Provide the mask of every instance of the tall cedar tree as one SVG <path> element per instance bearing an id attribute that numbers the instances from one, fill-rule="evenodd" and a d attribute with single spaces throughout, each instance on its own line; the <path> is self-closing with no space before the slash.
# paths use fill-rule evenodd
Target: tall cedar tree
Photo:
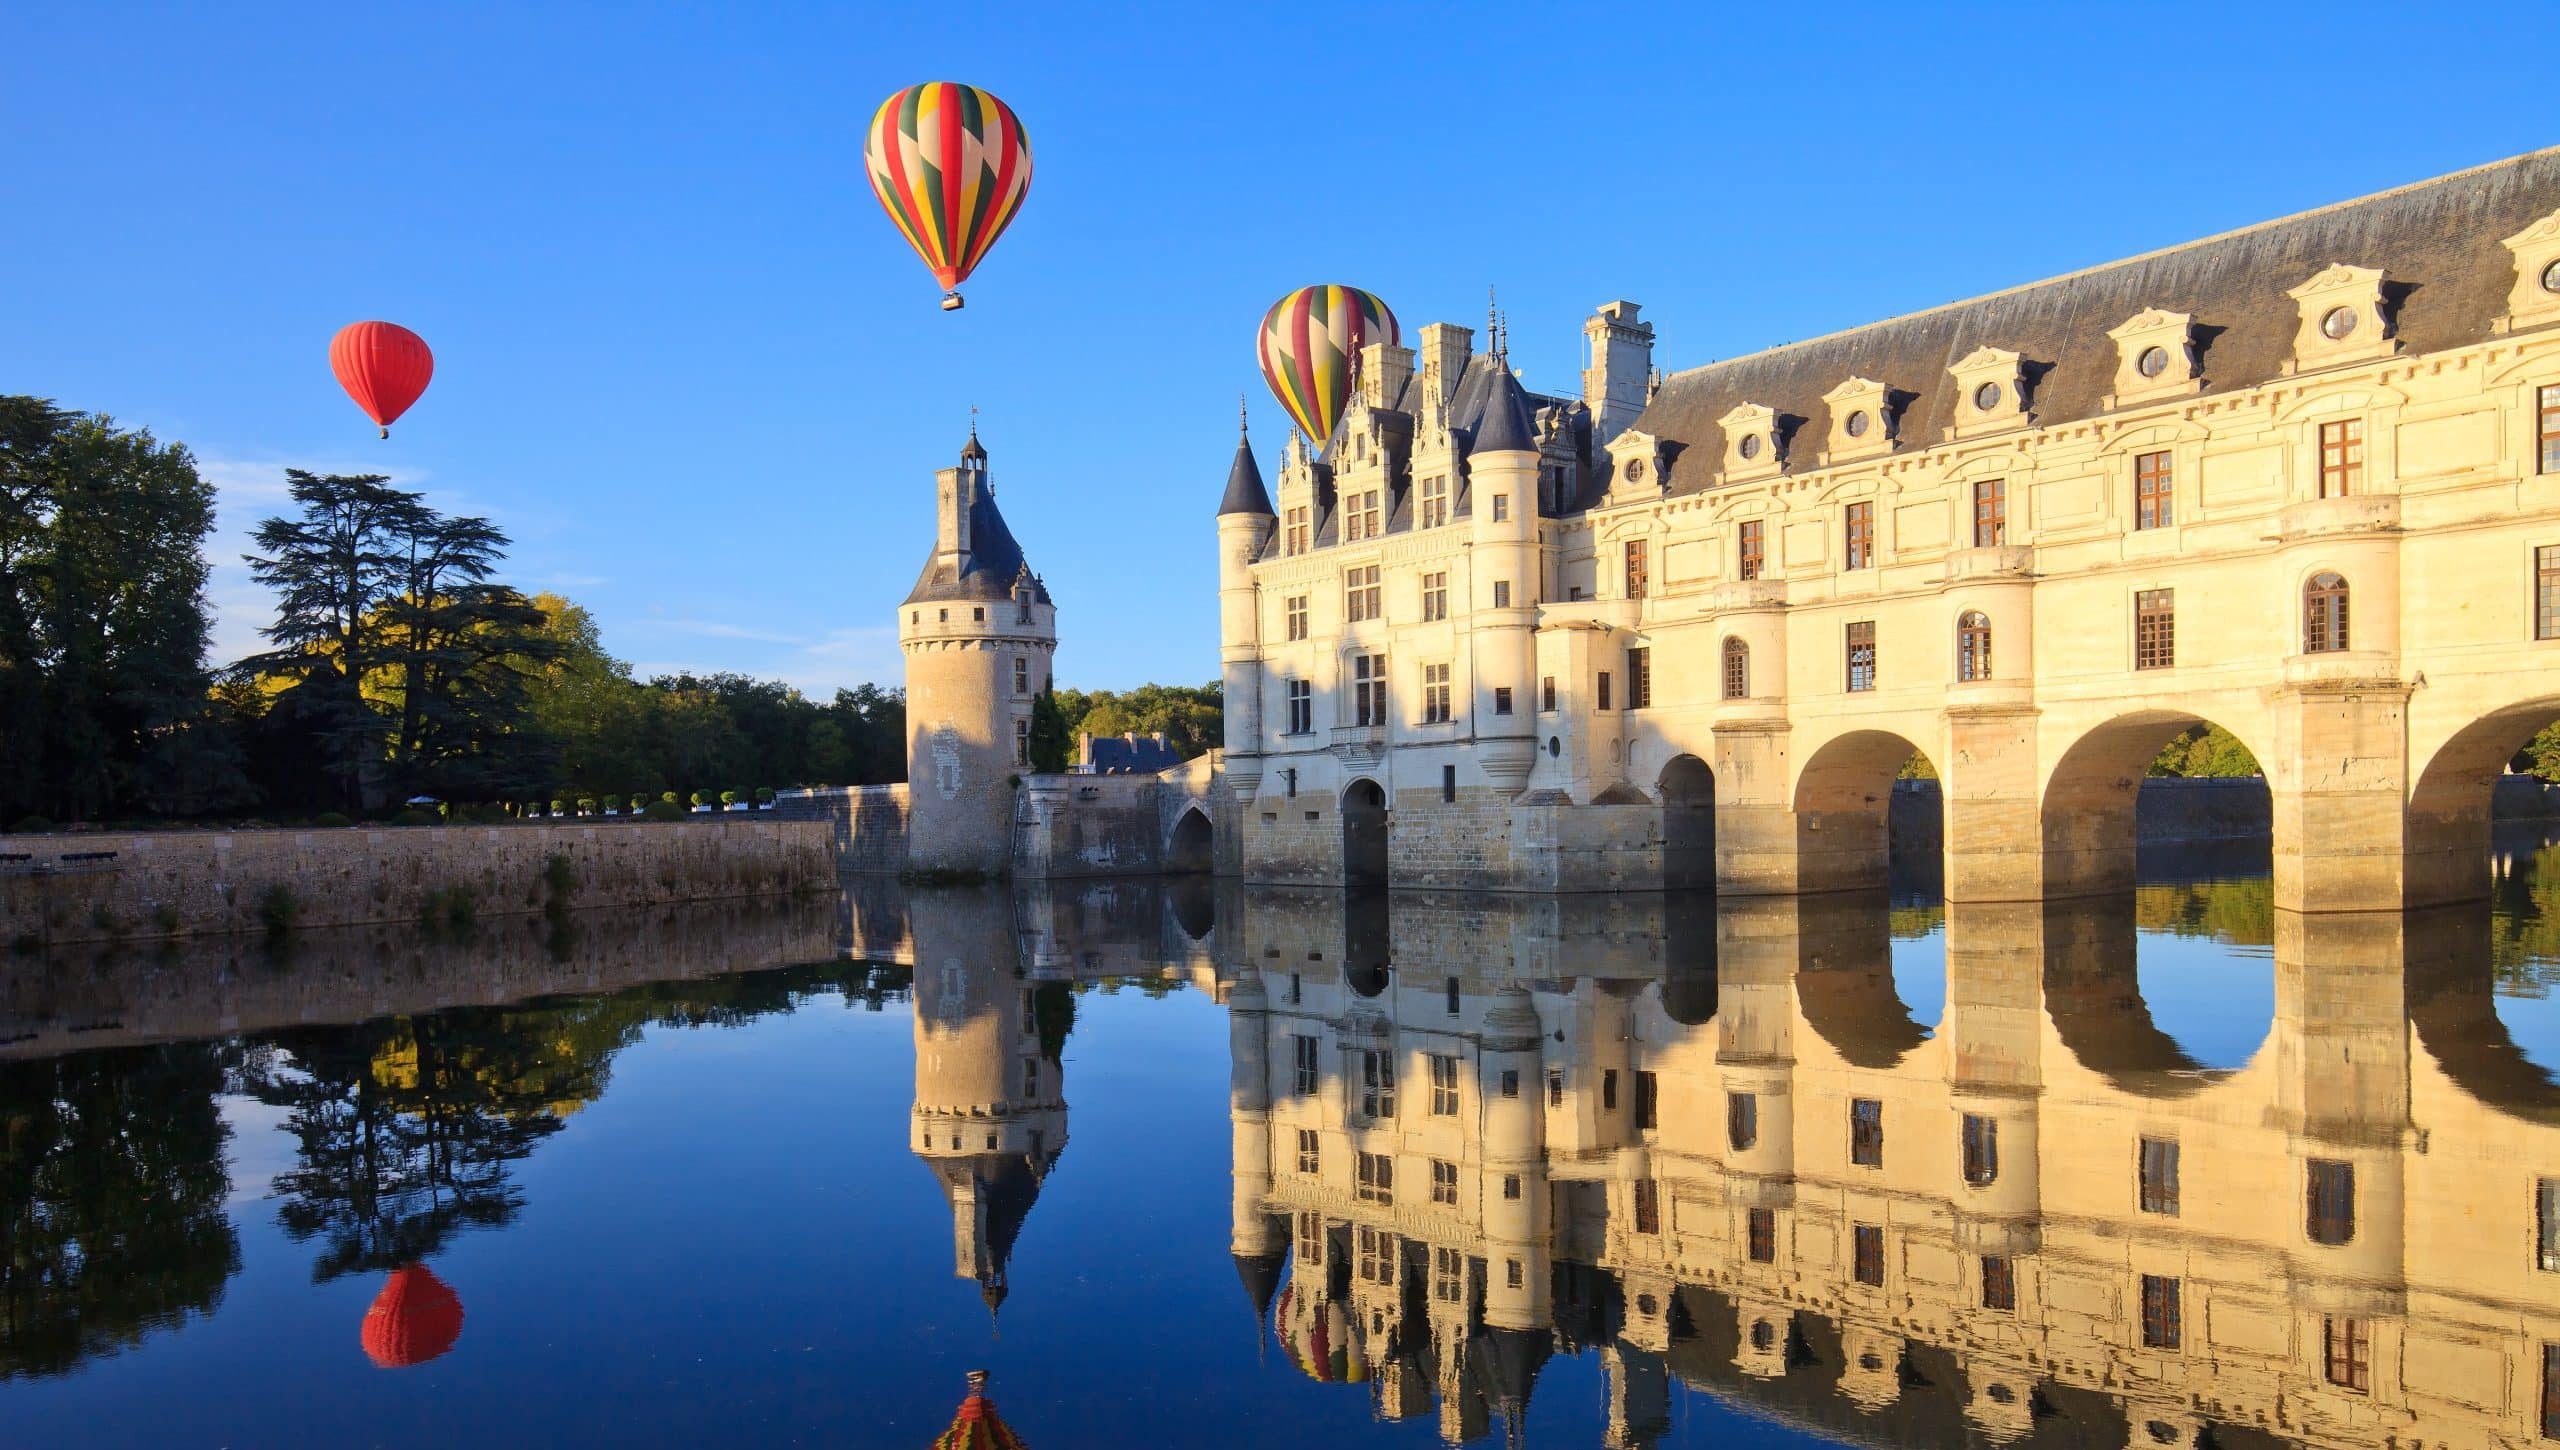
<path id="1" fill-rule="evenodd" d="M 204 540 L 213 527 L 213 494 L 186 449 L 31 396 L 0 396 L 0 739 L 0 813 L 80 820 L 108 813 L 187 814 L 231 803 L 243 789 L 225 737 L 209 723 Z"/>
<path id="2" fill-rule="evenodd" d="M 1069 766 L 1073 746 L 1067 719 L 1054 690 L 1044 690 L 1034 701 L 1030 720 L 1027 744 L 1030 768 L 1036 773 L 1063 773 Z"/>

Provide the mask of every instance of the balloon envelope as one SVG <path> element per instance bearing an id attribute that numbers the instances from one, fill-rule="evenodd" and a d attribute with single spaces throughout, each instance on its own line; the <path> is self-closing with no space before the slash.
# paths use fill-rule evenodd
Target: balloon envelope
<path id="1" fill-rule="evenodd" d="M 433 357 L 424 341 L 408 329 L 383 321 L 362 321 L 340 329 L 330 346 L 330 362 L 339 382 L 353 400 L 387 434 L 388 425 L 404 413 L 424 391 L 433 373 Z"/>
<path id="2" fill-rule="evenodd" d="M 1375 295 L 1346 285 L 1317 285 L 1298 289 L 1277 300 L 1265 314 L 1257 341 L 1261 371 L 1271 391 L 1319 449 L 1327 443 L 1349 397 L 1351 364 L 1359 349 L 1370 343 L 1398 344 L 1401 336 L 1393 313 Z"/>
<path id="3" fill-rule="evenodd" d="M 380 1368 L 405 1368 L 431 1360 L 450 1350 L 460 1335 L 464 1314 L 454 1291 L 423 1265 L 411 1264 L 394 1269 L 365 1315 L 360 1337 L 365 1353 Z"/>
<path id="4" fill-rule="evenodd" d="M 1032 176 L 1032 156 L 1021 122 L 1002 101 L 982 89 L 951 82 L 928 82 L 895 93 L 878 108 L 866 136 L 867 171 L 877 199 L 944 288 L 953 289 L 972 272 L 1020 210 Z"/>

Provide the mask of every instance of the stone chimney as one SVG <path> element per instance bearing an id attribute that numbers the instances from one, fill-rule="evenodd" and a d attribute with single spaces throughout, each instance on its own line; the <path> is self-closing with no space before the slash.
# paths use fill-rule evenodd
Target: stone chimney
<path id="1" fill-rule="evenodd" d="M 1429 403 L 1434 406 L 1442 404 L 1453 394 L 1471 354 L 1472 330 L 1450 323 L 1433 323 L 1422 327 L 1420 361 L 1423 376 L 1427 386 Z"/>
<path id="2" fill-rule="evenodd" d="M 1411 349 L 1384 343 L 1370 343 L 1362 349 L 1361 382 L 1364 399 L 1372 409 L 1383 409 L 1395 407 L 1414 371 L 1415 355 Z"/>
<path id="3" fill-rule="evenodd" d="M 1603 446 L 1633 423 L 1646 407 L 1655 333 L 1652 324 L 1638 322 L 1639 304 L 1621 300 L 1604 303 L 1584 325 L 1590 363 L 1583 372 L 1583 399 L 1592 416 L 1595 443 Z"/>

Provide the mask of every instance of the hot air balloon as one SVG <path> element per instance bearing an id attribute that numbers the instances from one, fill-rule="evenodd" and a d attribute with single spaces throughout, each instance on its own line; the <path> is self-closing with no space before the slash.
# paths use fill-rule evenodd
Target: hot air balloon
<path id="1" fill-rule="evenodd" d="M 330 362 L 340 384 L 364 412 L 374 420 L 387 440 L 389 424 L 399 418 L 425 390 L 433 373 L 433 357 L 425 342 L 410 330 L 384 321 L 361 321 L 341 329 L 331 341 Z"/>
<path id="2" fill-rule="evenodd" d="M 895 93 L 878 108 L 868 130 L 865 149 L 868 174 L 878 200 L 945 289 L 943 310 L 955 310 L 965 305 L 956 287 L 972 273 L 1020 210 L 1032 176 L 1032 157 L 1024 130 L 1011 109 L 985 90 L 952 82 L 928 82 Z"/>
<path id="3" fill-rule="evenodd" d="M 1349 286 L 1317 285 L 1297 289 L 1276 301 L 1264 316 L 1257 341 L 1261 371 L 1271 391 L 1319 449 L 1328 441 L 1349 397 L 1352 360 L 1369 343 L 1397 344 L 1401 335 L 1394 315 L 1377 296 Z"/>

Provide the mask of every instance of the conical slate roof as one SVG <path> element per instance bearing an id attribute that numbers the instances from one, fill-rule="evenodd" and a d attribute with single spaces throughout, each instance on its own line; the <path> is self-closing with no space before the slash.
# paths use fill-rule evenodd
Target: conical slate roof
<path id="1" fill-rule="evenodd" d="M 1483 416 L 1469 450 L 1470 455 L 1496 451 L 1535 452 L 1538 447 L 1530 419 L 1527 401 L 1516 377 L 1497 361 L 1491 382 L 1492 392 L 1486 403 Z"/>
<path id="2" fill-rule="evenodd" d="M 1218 516 L 1236 515 L 1272 516 L 1274 512 L 1270 498 L 1247 437 L 1240 435 L 1238 446 Z"/>

